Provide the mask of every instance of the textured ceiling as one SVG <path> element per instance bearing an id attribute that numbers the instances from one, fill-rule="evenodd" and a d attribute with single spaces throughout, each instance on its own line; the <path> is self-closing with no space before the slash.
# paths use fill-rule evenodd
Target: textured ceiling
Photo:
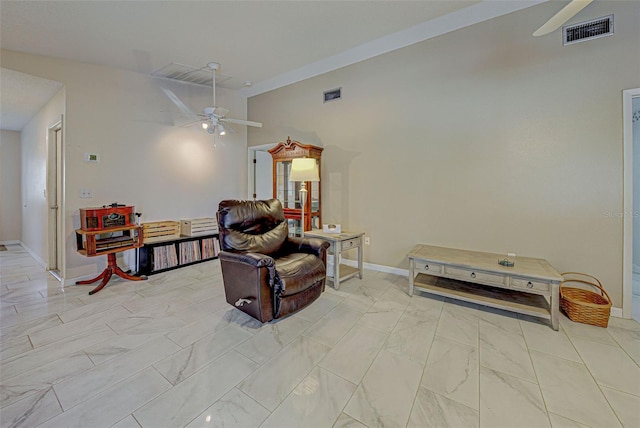
<path id="1" fill-rule="evenodd" d="M 200 67 L 211 61 L 220 62 L 220 73 L 234 76 L 222 86 L 238 89 L 247 81 L 258 82 L 356 46 L 363 43 L 468 6 L 477 2 L 461 1 L 110 1 L 3 1 L 1 11 L 1 42 L 4 49 L 19 51 L 105 65 L 148 73 L 169 63 L 174 62 Z"/>
<path id="2" fill-rule="evenodd" d="M 219 72 L 232 77 L 218 85 L 232 89 L 242 89 L 245 81 L 255 82 L 253 88 L 267 87 L 259 83 L 273 81 L 293 70 L 297 70 L 331 57 L 335 57 L 377 40 L 433 22 L 468 11 L 467 18 L 476 13 L 473 7 L 481 4 L 489 8 L 507 4 L 536 4 L 543 0 L 521 1 L 438 1 L 432 0 L 410 1 L 169 1 L 3 1 L 0 8 L 0 46 L 5 49 L 121 68 L 148 74 L 170 63 L 179 63 L 201 68 L 212 60 L 221 64 Z M 12 107 L 3 101 L 3 113 Z M 481 14 L 481 20 L 492 18 Z"/>
<path id="3" fill-rule="evenodd" d="M 61 83 L 33 76 L 4 68 L 0 68 L 0 129 L 19 131 L 47 102 L 52 97 L 63 87 Z"/>

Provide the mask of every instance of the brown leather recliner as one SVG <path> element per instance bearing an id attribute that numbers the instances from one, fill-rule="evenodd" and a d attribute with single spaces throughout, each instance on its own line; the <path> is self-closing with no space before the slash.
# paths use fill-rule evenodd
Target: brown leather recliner
<path id="1" fill-rule="evenodd" d="M 266 322 L 295 312 L 316 300 L 324 290 L 326 277 L 326 250 L 330 244 L 326 241 L 315 238 L 297 238 L 288 236 L 288 225 L 285 220 L 281 203 L 276 199 L 256 201 L 227 200 L 220 202 L 217 214 L 221 246 L 220 259 L 227 302 L 262 322 Z"/>

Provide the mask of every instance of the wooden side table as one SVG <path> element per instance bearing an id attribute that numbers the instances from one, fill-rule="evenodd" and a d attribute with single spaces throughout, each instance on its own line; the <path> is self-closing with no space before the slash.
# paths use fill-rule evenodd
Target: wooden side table
<path id="1" fill-rule="evenodd" d="M 78 253 L 88 257 L 92 257 L 100 255 L 107 255 L 107 266 L 101 274 L 96 277 L 89 280 L 77 281 L 76 284 L 90 284 L 101 280 L 99 285 L 89 292 L 89 296 L 103 289 L 113 275 L 114 274 L 128 280 L 136 281 L 147 280 L 147 276 L 142 276 L 138 277 L 130 275 L 122 270 L 116 263 L 116 253 L 141 247 L 143 243 L 143 238 L 142 227 L 138 225 L 131 225 L 101 230 L 89 231 L 81 229 L 76 229 L 77 249 Z M 100 239 L 100 235 L 113 234 L 111 233 L 122 234 L 121 236 Z"/>
<path id="2" fill-rule="evenodd" d="M 326 233 L 320 230 L 304 231 L 304 236 L 320 238 L 330 242 L 329 252 L 333 253 L 334 260 L 333 269 L 333 278 L 328 278 L 333 280 L 335 290 L 339 290 L 340 281 L 344 281 L 356 275 L 361 279 L 363 278 L 363 260 L 362 249 L 364 232 L 344 232 L 337 234 Z M 339 254 L 352 249 L 358 249 L 357 264 L 356 268 L 339 263 Z"/>

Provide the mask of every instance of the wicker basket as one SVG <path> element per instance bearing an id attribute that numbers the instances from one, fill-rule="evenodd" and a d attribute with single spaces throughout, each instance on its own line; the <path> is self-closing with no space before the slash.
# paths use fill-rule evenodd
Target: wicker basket
<path id="1" fill-rule="evenodd" d="M 612 305 L 611 300 L 598 279 L 590 275 L 576 272 L 561 273 L 565 280 L 560 285 L 560 307 L 572 321 L 589 324 L 606 328 L 608 324 L 610 313 L 610 309 Z M 580 288 L 568 287 L 570 283 L 586 285 L 590 286 L 599 290 L 600 294 Z"/>

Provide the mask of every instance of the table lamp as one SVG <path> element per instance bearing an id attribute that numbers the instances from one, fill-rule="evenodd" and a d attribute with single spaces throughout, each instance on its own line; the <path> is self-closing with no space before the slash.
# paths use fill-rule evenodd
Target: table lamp
<path id="1" fill-rule="evenodd" d="M 289 180 L 293 182 L 301 182 L 300 196 L 301 200 L 301 236 L 304 236 L 305 224 L 305 204 L 307 197 L 307 193 L 306 182 L 318 182 L 320 181 L 318 168 L 316 159 L 310 158 L 296 158 L 292 160 L 291 171 Z"/>

